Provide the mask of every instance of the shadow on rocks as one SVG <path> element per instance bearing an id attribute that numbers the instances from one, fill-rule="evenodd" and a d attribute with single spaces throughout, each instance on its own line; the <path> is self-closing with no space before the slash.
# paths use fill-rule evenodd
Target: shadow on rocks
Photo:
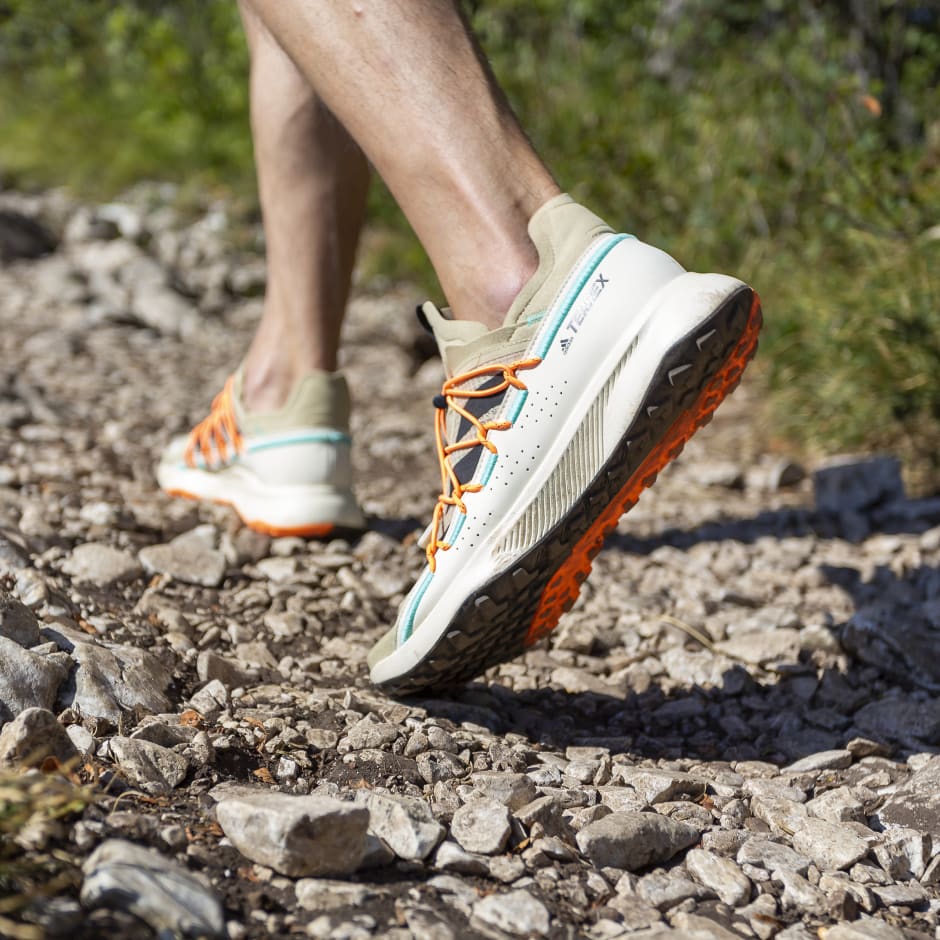
<path id="1" fill-rule="evenodd" d="M 606 540 L 605 549 L 646 556 L 664 545 L 684 550 L 700 543 L 730 541 L 752 544 L 763 538 L 815 537 L 821 539 L 841 539 L 851 542 L 859 542 L 872 535 L 918 535 L 940 525 L 940 497 L 920 499 L 904 499 L 863 511 L 850 510 L 837 513 L 802 507 L 786 507 L 763 511 L 750 518 L 718 519 L 700 524 L 690 529 L 672 527 L 644 536 L 615 532 Z"/>
<path id="2" fill-rule="evenodd" d="M 716 761 L 762 760 L 781 766 L 822 751 L 842 749 L 855 739 L 866 739 L 872 753 L 898 756 L 906 752 L 940 752 L 940 705 L 931 696 L 905 683 L 895 682 L 879 668 L 852 661 L 847 669 L 827 668 L 820 670 L 795 664 L 783 674 L 756 678 L 739 665 L 725 671 L 721 685 L 709 688 L 694 686 L 666 692 L 656 682 L 643 692 L 620 697 L 592 691 L 575 693 L 555 688 L 515 691 L 499 684 L 468 686 L 451 699 L 416 700 L 432 714 L 456 722 L 471 722 L 499 735 L 518 734 L 533 743 L 559 750 L 574 746 L 605 747 L 613 754 L 625 753 L 636 759 Z M 512 748 L 506 745 L 505 766 L 496 769 L 514 770 Z"/>

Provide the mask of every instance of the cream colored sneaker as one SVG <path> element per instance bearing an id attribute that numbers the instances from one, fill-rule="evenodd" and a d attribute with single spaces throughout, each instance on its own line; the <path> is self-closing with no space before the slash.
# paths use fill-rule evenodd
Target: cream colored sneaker
<path id="1" fill-rule="evenodd" d="M 494 664 L 513 658 L 551 631 L 574 602 L 607 533 L 734 387 L 756 347 L 762 312 L 756 293 L 742 281 L 724 275 L 689 273 L 667 254 L 628 235 L 614 233 L 602 220 L 563 195 L 547 203 L 530 221 L 529 232 L 541 258 L 538 271 L 510 308 L 502 327 L 490 332 L 481 324 L 453 321 L 427 303 L 422 311 L 438 342 L 448 377 L 434 403 L 442 488 L 424 543 L 427 565 L 399 610 L 397 622 L 368 655 L 372 681 L 391 692 L 410 693 L 470 679 Z"/>
<path id="2" fill-rule="evenodd" d="M 209 415 L 187 435 L 173 440 L 163 454 L 156 472 L 160 486 L 171 496 L 210 500 L 232 506 L 249 528 L 274 536 L 327 536 L 336 529 L 362 529 L 367 524 L 351 488 L 349 417 L 350 403 L 345 377 L 314 370 L 297 382 L 285 407 L 273 413 L 247 413 L 241 404 L 241 369 L 229 378 L 214 401 Z"/>

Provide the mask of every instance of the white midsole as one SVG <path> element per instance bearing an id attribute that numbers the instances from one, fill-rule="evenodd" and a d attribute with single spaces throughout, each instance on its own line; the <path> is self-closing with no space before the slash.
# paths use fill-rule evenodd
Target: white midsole
<path id="1" fill-rule="evenodd" d="M 267 484 L 246 467 L 235 465 L 216 472 L 164 464 L 157 469 L 158 482 L 164 490 L 227 503 L 233 507 L 245 521 L 262 523 L 273 528 L 288 529 L 327 524 L 352 528 L 363 528 L 366 522 L 350 488 L 329 484 Z"/>

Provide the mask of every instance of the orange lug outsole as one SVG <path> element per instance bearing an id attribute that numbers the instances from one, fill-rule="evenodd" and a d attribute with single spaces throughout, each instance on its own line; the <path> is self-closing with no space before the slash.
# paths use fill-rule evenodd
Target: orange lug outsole
<path id="1" fill-rule="evenodd" d="M 621 516 L 635 505 L 643 491 L 654 483 L 659 472 L 680 453 L 693 434 L 710 421 L 716 408 L 737 385 L 746 366 L 756 352 L 762 319 L 759 297 L 755 292 L 745 328 L 738 343 L 719 371 L 702 391 L 694 405 L 679 416 L 661 440 L 573 548 L 568 558 L 556 572 L 546 586 L 524 640 L 525 646 L 531 646 L 554 629 L 563 613 L 570 609 L 579 594 L 580 587 L 591 571 L 593 560 L 603 545 L 605 539 L 616 526 Z"/>

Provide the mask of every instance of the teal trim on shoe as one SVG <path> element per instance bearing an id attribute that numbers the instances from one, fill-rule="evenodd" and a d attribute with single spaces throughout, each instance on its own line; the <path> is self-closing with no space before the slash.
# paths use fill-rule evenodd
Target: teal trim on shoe
<path id="1" fill-rule="evenodd" d="M 310 443 L 351 443 L 351 436 L 347 433 L 330 429 L 289 437 L 257 444 L 249 445 L 245 450 L 250 453 L 282 446 L 287 446 Z"/>

